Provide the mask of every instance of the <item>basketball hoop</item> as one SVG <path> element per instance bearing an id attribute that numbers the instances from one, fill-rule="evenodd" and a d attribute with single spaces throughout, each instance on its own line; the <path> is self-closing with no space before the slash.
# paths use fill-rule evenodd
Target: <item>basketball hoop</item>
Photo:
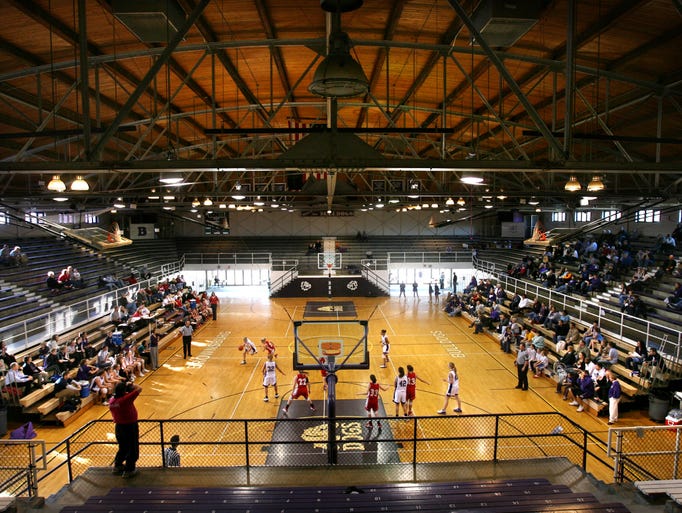
<path id="1" fill-rule="evenodd" d="M 327 263 L 326 266 L 328 271 L 331 272 L 333 267 L 333 263 Z"/>
<path id="2" fill-rule="evenodd" d="M 319 350 L 322 357 L 333 357 L 341 355 L 343 348 L 343 341 L 320 341 L 319 346 Z"/>

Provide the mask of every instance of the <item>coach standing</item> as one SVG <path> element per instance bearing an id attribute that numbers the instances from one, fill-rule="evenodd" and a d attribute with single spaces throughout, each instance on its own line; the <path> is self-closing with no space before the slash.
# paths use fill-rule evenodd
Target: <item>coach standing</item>
<path id="1" fill-rule="evenodd" d="M 119 447 L 115 457 L 113 473 L 129 479 L 137 474 L 136 463 L 139 457 L 139 436 L 138 413 L 134 402 L 142 390 L 141 386 L 131 383 L 120 382 L 115 386 L 114 396 L 109 403 L 109 408 L 115 424 L 115 435 Z"/>
<path id="2" fill-rule="evenodd" d="M 179 331 L 182 336 L 183 344 L 183 358 L 186 359 L 189 355 L 190 359 L 192 357 L 191 352 L 192 335 L 194 330 L 189 319 L 185 321 L 185 325 L 181 327 Z"/>

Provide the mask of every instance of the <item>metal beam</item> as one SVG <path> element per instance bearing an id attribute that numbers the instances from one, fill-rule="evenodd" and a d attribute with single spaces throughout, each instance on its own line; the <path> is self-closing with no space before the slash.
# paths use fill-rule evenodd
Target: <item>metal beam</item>
<path id="1" fill-rule="evenodd" d="M 174 50 L 185 36 L 196 20 L 203 12 L 210 2 L 210 0 L 200 0 L 199 4 L 189 16 L 187 20 L 170 41 L 164 51 L 156 62 L 152 65 L 135 90 L 128 99 L 124 106 L 118 112 L 116 117 L 95 146 L 92 151 L 93 156 L 99 156 L 109 139 L 118 128 L 122 122 L 129 114 L 133 107 L 154 77 L 169 60 Z"/>
<path id="2" fill-rule="evenodd" d="M 559 156 L 564 154 L 562 149 L 534 107 L 526 97 L 513 77 L 499 57 L 494 53 L 476 28 L 464 9 L 460 6 L 458 0 L 448 0 L 448 2 L 453 8 L 491 61 L 505 80 L 510 88 L 516 95 L 528 114 L 540 131 L 548 144 Z"/>

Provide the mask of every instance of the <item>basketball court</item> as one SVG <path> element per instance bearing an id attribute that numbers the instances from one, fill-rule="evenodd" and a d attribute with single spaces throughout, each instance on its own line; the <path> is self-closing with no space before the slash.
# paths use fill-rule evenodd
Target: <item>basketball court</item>
<path id="1" fill-rule="evenodd" d="M 403 423 L 392 401 L 394 380 L 400 368 L 412 364 L 418 376 L 429 383 L 418 382 L 414 411 L 416 416 L 436 416 L 436 411 L 442 407 L 449 361 L 455 362 L 459 375 L 463 415 L 559 411 L 588 429 L 596 436 L 605 437 L 608 430 L 605 419 L 586 413 L 578 413 L 555 393 L 555 382 L 547 378 L 531 379 L 529 392 L 516 390 L 516 373 L 513 357 L 501 351 L 497 342 L 485 335 L 475 335 L 465 319 L 446 316 L 441 307 L 423 298 L 352 298 L 356 316 L 343 318 L 335 315 L 306 318 L 307 301 L 300 299 L 272 299 L 254 295 L 238 297 L 221 296 L 217 322 L 210 322 L 193 337 L 193 358 L 183 361 L 180 340 L 171 343 L 160 354 L 161 368 L 137 380 L 144 390 L 136 402 L 140 419 L 272 419 L 271 430 L 263 434 L 263 464 L 282 465 L 295 454 L 304 453 L 306 461 L 326 461 L 330 391 L 324 389 L 319 358 L 324 357 L 326 365 L 334 364 L 336 417 L 353 419 L 337 427 L 337 447 L 339 461 L 368 462 L 396 462 L 407 448 L 382 443 L 382 438 L 413 435 L 401 432 Z M 59 442 L 92 419 L 112 419 L 107 407 L 95 405 L 69 426 L 36 425 L 40 437 L 50 444 Z M 387 389 L 380 392 L 380 415 L 388 418 L 381 433 L 364 427 L 368 417 L 364 408 L 370 373 Z M 265 336 L 277 346 L 277 375 L 279 398 L 275 399 L 271 388 L 269 402 L 264 402 L 263 365 L 267 357 L 259 342 Z M 308 368 L 312 398 L 318 410 L 313 414 L 303 399 L 292 400 L 287 422 L 282 422 L 281 411 L 292 390 L 293 378 L 301 368 Z M 202 447 L 191 443 L 201 437 L 201 423 L 188 423 L 181 433 L 183 461 L 207 461 Z M 380 330 L 386 329 L 391 345 L 388 367 L 381 368 Z M 255 342 L 259 352 L 247 356 L 245 365 L 240 365 L 242 354 L 238 349 L 245 335 Z M 620 423 L 625 426 L 651 423 L 639 412 L 623 412 Z M 346 298 L 334 298 L 330 303 L 321 298 L 314 301 L 335 307 L 334 302 L 351 302 Z M 215 440 L 226 440 L 230 433 L 216 432 Z M 110 431 L 102 435 L 113 438 L 113 422 Z M 448 416 L 454 415 L 450 401 Z"/>

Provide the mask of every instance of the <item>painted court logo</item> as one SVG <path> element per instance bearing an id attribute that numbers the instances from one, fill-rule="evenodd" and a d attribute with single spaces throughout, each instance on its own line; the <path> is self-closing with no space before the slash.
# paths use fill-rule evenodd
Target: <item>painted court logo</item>
<path id="1" fill-rule="evenodd" d="M 355 421 L 341 422 L 336 423 L 337 435 L 337 447 L 339 451 L 349 452 L 352 451 L 364 451 L 365 447 L 362 434 L 362 426 L 361 422 Z M 327 448 L 328 430 L 328 423 L 322 423 L 305 429 L 300 437 L 305 441 L 312 443 L 314 448 L 323 450 Z"/>

